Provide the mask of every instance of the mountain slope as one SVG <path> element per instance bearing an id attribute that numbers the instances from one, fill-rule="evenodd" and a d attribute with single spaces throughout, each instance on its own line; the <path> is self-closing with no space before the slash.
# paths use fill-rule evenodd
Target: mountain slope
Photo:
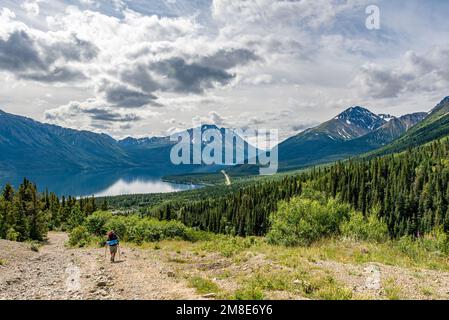
<path id="1" fill-rule="evenodd" d="M 390 143 L 404 135 L 406 132 L 419 123 L 427 116 L 427 113 L 415 113 L 413 114 L 409 114 L 398 118 L 392 117 L 389 121 L 379 128 L 366 135 L 347 142 L 341 147 L 360 153 L 380 148 Z"/>
<path id="2" fill-rule="evenodd" d="M 429 113 L 422 122 L 412 128 L 404 135 L 389 145 L 379 150 L 373 152 L 368 156 L 378 156 L 391 153 L 400 152 L 413 147 L 419 146 L 432 141 L 449 135 L 449 97 L 446 97 Z"/>
<path id="3" fill-rule="evenodd" d="M 285 141 L 278 146 L 279 158 L 280 165 L 284 170 L 307 166 L 314 164 L 327 162 L 340 159 L 351 155 L 352 153 L 347 154 L 347 151 L 341 152 L 340 148 L 345 142 L 364 135 L 384 125 L 386 121 L 368 110 L 360 107 L 354 107 L 346 110 L 334 118 L 317 127 L 305 131 Z"/>
<path id="4" fill-rule="evenodd" d="M 170 156 L 172 148 L 177 142 L 170 141 L 170 137 L 156 137 L 154 138 L 147 138 L 141 139 L 127 138 L 118 142 L 119 144 L 133 160 L 140 163 L 157 162 L 170 162 Z M 209 144 L 210 140 L 206 141 L 204 135 L 206 131 L 211 130 L 219 134 L 223 139 L 223 147 L 221 153 L 222 162 L 226 161 L 225 151 L 233 150 L 235 145 L 235 154 L 233 154 L 233 160 L 234 162 L 237 154 L 245 154 L 244 159 L 247 160 L 248 156 L 247 150 L 250 148 L 254 148 L 232 130 L 224 128 L 219 128 L 214 125 L 203 125 L 200 127 L 186 130 L 190 138 L 191 153 L 190 155 L 191 163 L 193 163 L 193 151 L 192 146 L 201 143 L 201 152 L 203 152 L 205 147 Z M 212 166 L 208 167 L 196 165 L 197 166 L 190 165 L 190 169 L 185 165 L 183 165 L 185 171 L 195 171 L 200 167 L 206 171 L 217 170 L 221 167 Z M 195 132 L 201 133 L 203 140 L 202 142 L 196 141 Z M 235 135 L 235 139 L 232 143 L 226 139 L 228 134 Z"/>
<path id="5" fill-rule="evenodd" d="M 78 131 L 41 123 L 24 117 L 13 115 L 0 111 L 0 151 L 1 155 L 0 162 L 0 168 L 7 169 L 24 169 L 28 170 L 45 169 L 81 169 L 132 165 L 133 163 L 111 137 L 101 134 L 97 134 L 85 131 Z"/>
<path id="6" fill-rule="evenodd" d="M 158 137 L 138 139 L 130 138 L 118 141 L 107 135 L 84 131 L 79 131 L 41 123 L 28 118 L 10 114 L 0 111 L 0 172 L 27 172 L 41 170 L 89 170 L 119 168 L 148 167 L 171 172 L 194 172 L 200 169 L 204 171 L 219 170 L 221 166 L 188 165 L 174 166 L 170 160 L 170 154 L 175 142 L 170 141 L 170 137 Z M 209 129 L 217 130 L 223 136 L 233 132 L 226 129 L 210 125 L 205 125 L 199 128 L 202 134 Z M 251 146 L 242 138 L 236 135 L 235 143 L 239 152 L 243 152 L 242 148 L 247 149 Z M 209 142 L 203 141 L 194 141 L 193 129 L 188 129 L 191 146 L 200 142 L 202 151 Z M 222 156 L 225 160 L 224 152 L 233 146 L 228 143 L 223 146 Z"/>
<path id="7" fill-rule="evenodd" d="M 280 144 L 278 148 L 281 168 L 286 170 L 330 162 L 350 157 L 371 151 L 382 147 L 398 138 L 404 134 L 415 125 L 424 119 L 427 114 L 423 113 L 418 113 L 407 115 L 397 118 L 390 115 L 376 115 L 368 110 L 361 107 L 354 107 L 348 109 L 333 119 L 315 128 L 310 129 L 291 138 Z"/>

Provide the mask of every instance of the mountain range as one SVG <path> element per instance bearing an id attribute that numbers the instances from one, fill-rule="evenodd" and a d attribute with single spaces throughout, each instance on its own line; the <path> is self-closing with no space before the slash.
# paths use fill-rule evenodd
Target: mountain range
<path id="1" fill-rule="evenodd" d="M 166 171 L 181 173 L 218 170 L 216 166 L 173 166 L 170 161 L 170 153 L 174 144 L 169 137 L 158 137 L 137 139 L 129 137 L 122 140 L 116 140 L 107 135 L 64 128 L 54 125 L 41 123 L 34 120 L 0 111 L 0 171 L 73 170 L 89 170 L 121 168 L 151 167 Z M 296 169 L 330 162 L 363 154 L 377 155 L 400 151 L 441 137 L 449 134 L 449 96 L 428 113 L 415 113 L 397 117 L 383 114 L 378 115 L 361 106 L 351 107 L 325 123 L 300 133 L 284 141 L 276 147 L 279 154 L 280 166 L 282 170 Z M 218 130 L 224 135 L 226 129 L 210 125 L 201 126 L 201 131 L 212 129 Z M 200 142 L 193 140 L 192 129 L 188 129 L 192 144 Z M 240 141 L 247 149 L 250 145 L 245 141 Z M 202 148 L 207 144 L 201 140 Z"/>
<path id="2" fill-rule="evenodd" d="M 298 168 L 325 163 L 351 157 L 357 155 L 377 149 L 393 141 L 403 135 L 414 126 L 422 121 L 427 115 L 427 113 L 417 113 L 396 117 L 381 115 L 377 115 L 364 108 L 358 106 L 349 108 L 334 118 L 316 127 L 302 132 L 297 135 L 286 140 L 278 146 L 279 158 L 281 168 L 285 170 Z"/>
<path id="3" fill-rule="evenodd" d="M 0 172 L 31 172 L 48 170 L 53 171 L 69 170 L 76 171 L 88 171 L 102 169 L 125 168 L 140 168 L 144 167 L 172 172 L 210 171 L 220 169 L 216 166 L 190 165 L 174 166 L 170 160 L 170 154 L 175 142 L 170 141 L 170 137 L 158 137 L 137 139 L 131 137 L 121 140 L 116 140 L 105 134 L 100 134 L 87 131 L 80 131 L 49 124 L 44 124 L 28 118 L 0 111 Z M 226 129 L 217 127 L 213 125 L 202 125 L 201 132 L 210 129 L 218 130 L 225 137 L 227 133 Z M 193 129 L 186 130 L 191 138 L 191 144 L 201 143 L 202 149 L 207 145 L 205 141 L 197 142 L 193 141 Z M 242 146 L 247 149 L 249 144 L 237 135 L 237 146 Z"/>

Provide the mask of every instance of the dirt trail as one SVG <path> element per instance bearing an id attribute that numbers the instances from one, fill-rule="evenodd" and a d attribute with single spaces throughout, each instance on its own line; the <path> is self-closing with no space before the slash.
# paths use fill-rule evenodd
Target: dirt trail
<path id="1" fill-rule="evenodd" d="M 225 172 L 227 171 L 223 170 L 220 172 L 224 175 L 225 179 L 225 183 L 227 186 L 231 186 L 232 184 L 232 182 L 230 176 Z"/>
<path id="2" fill-rule="evenodd" d="M 50 299 L 55 300 L 100 299 L 104 300 L 113 299 L 124 299 L 128 300 L 137 299 L 200 299 L 194 289 L 189 288 L 183 279 L 179 279 L 175 273 L 153 251 L 122 247 L 119 262 L 112 264 L 106 260 L 104 249 L 69 249 L 64 246 L 68 236 L 64 233 L 49 233 L 48 243 L 40 248 L 39 252 L 34 252 L 30 249 L 30 245 L 0 240 L 0 300 L 9 299 Z"/>

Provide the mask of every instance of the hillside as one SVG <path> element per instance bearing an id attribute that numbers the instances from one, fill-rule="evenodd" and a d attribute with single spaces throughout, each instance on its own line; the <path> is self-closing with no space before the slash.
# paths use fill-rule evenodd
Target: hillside
<path id="1" fill-rule="evenodd" d="M 170 160 L 170 153 L 175 143 L 170 141 L 170 137 L 159 137 L 136 139 L 131 137 L 118 141 L 107 135 L 75 130 L 38 122 L 31 119 L 10 114 L 0 111 L 0 152 L 2 156 L 0 160 L 0 170 L 9 173 L 13 171 L 22 172 L 33 172 L 49 170 L 54 171 L 70 170 L 77 171 L 88 170 L 147 167 L 156 170 L 176 173 L 195 172 L 196 170 L 211 171 L 219 170 L 220 166 L 189 165 L 183 166 L 174 166 Z M 234 133 L 225 129 L 209 125 L 205 125 L 200 128 L 202 133 L 209 129 L 217 130 L 225 137 L 227 133 Z M 249 144 L 236 134 L 236 145 L 241 148 L 249 149 Z M 193 139 L 193 129 L 188 129 L 188 133 L 191 137 L 191 146 L 200 143 L 203 150 L 205 141 L 198 142 Z M 225 149 L 232 146 L 224 144 L 223 157 Z"/>
<path id="2" fill-rule="evenodd" d="M 370 154 L 371 157 L 392 153 L 399 152 L 418 146 L 449 135 L 449 97 L 446 97 L 436 106 L 432 110 L 423 121 L 411 129 L 403 136 L 389 145 Z"/>
<path id="3" fill-rule="evenodd" d="M 298 299 L 331 300 L 370 299 L 377 300 L 400 299 L 447 299 L 447 284 L 449 280 L 449 273 L 443 258 L 428 253 L 423 255 L 426 259 L 411 258 L 392 243 L 386 244 L 377 244 L 349 241 L 327 241 L 309 248 L 289 248 L 268 245 L 261 239 L 255 239 L 251 242 L 238 238 L 214 238 L 195 242 L 168 240 L 156 244 L 146 243 L 139 246 L 127 242 L 122 245 L 119 263 L 111 264 L 105 260 L 104 249 L 92 246 L 85 248 L 66 247 L 67 234 L 51 232 L 47 243 L 39 248 L 38 252 L 32 251 L 29 244 L 0 240 L 0 300 L 40 300 L 44 299 L 57 300 L 206 300 L 210 299 L 265 300 L 274 299 L 281 300 Z"/>
<path id="4" fill-rule="evenodd" d="M 33 170 L 44 169 L 64 169 L 71 168 L 79 170 L 88 169 L 94 169 L 99 167 L 128 166 L 135 164 L 131 160 L 117 144 L 115 140 L 106 135 L 83 131 L 79 131 L 41 123 L 24 117 L 13 115 L 0 111 L 0 151 L 2 155 L 0 162 L 0 168 Z"/>
<path id="5" fill-rule="evenodd" d="M 336 161 L 377 149 L 389 143 L 403 135 L 412 127 L 424 119 L 425 113 L 420 113 L 405 115 L 398 118 L 387 115 L 376 115 L 364 108 L 360 107 L 353 107 L 346 110 L 334 118 L 317 127 L 305 131 L 281 143 L 278 147 L 280 165 L 282 170 L 288 170 Z"/>

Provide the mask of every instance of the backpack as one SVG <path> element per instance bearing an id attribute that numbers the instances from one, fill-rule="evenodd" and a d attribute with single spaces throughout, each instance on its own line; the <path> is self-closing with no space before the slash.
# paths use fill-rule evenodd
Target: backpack
<path id="1" fill-rule="evenodd" d="M 118 240 L 118 239 L 117 235 L 113 232 L 110 232 L 108 235 L 108 239 L 109 241 L 113 241 Z"/>

